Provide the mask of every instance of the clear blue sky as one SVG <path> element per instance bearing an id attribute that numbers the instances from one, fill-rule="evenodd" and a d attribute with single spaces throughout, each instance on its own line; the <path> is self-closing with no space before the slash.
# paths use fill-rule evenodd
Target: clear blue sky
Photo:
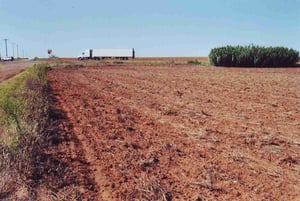
<path id="1" fill-rule="evenodd" d="M 207 56 L 211 48 L 224 45 L 247 45 L 252 44 L 268 46 L 284 46 L 300 50 L 300 0 L 185 0 L 70 0 L 0 0 L 0 39 L 8 38 L 9 55 L 12 55 L 12 42 L 19 44 L 19 54 L 23 48 L 28 57 L 47 57 L 47 48 L 53 49 L 53 54 L 62 57 L 76 57 L 82 50 L 92 48 L 136 48 L 136 56 Z M 0 47 L 1 56 L 5 54 L 4 40 L 0 40 Z"/>

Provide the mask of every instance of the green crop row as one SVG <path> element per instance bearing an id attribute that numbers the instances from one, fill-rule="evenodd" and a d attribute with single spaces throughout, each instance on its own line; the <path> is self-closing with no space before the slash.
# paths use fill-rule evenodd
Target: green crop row
<path id="1" fill-rule="evenodd" d="M 217 66 L 230 66 L 251 67 L 282 67 L 293 66 L 297 63 L 299 56 L 299 52 L 293 49 L 282 47 L 266 47 L 250 45 L 248 46 L 227 46 L 215 48 L 212 49 L 209 54 L 209 58 L 210 64 Z"/>

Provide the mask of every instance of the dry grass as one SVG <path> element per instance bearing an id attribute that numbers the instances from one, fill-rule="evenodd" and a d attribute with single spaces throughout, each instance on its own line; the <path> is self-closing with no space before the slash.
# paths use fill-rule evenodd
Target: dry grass
<path id="1" fill-rule="evenodd" d="M 71 68 L 82 67 L 86 67 L 91 66 L 98 67 L 110 65 L 123 65 L 140 66 L 138 65 L 147 66 L 153 66 L 164 65 L 169 66 L 182 65 L 191 64 L 196 65 L 207 66 L 209 65 L 207 57 L 170 57 L 158 58 L 154 58 L 148 57 L 150 58 L 138 58 L 126 60 L 110 59 L 106 59 L 98 61 L 96 60 L 79 60 L 72 58 L 61 58 L 51 59 L 51 66 L 56 67 Z M 48 60 L 43 60 L 46 61 Z"/>
<path id="2" fill-rule="evenodd" d="M 0 199 L 7 199 L 16 194 L 15 189 L 20 189 L 20 186 L 25 186 L 23 189 L 28 189 L 25 185 L 20 185 L 20 178 L 25 178 L 32 173 L 33 169 L 32 164 L 42 147 L 48 118 L 49 105 L 47 99 L 47 82 L 46 78 L 47 66 L 43 65 L 35 65 L 23 73 L 8 81 L 0 85 L 1 98 L 0 103 L 0 111 L 1 115 L 0 120 L 1 133 L 0 138 L 0 173 L 1 177 L 0 184 Z"/>
<path id="3" fill-rule="evenodd" d="M 45 201 L 75 201 L 82 200 L 81 198 L 80 189 L 77 187 L 73 185 L 69 186 L 67 186 L 62 189 L 58 192 L 50 191 L 52 190 L 47 190 L 46 195 L 43 196 L 43 199 L 45 199 Z"/>
<path id="4" fill-rule="evenodd" d="M 172 195 L 168 192 L 166 192 L 160 183 L 160 181 L 158 179 L 154 178 L 142 177 L 135 182 L 137 182 L 137 186 L 136 186 L 134 191 L 127 197 L 126 196 L 126 200 L 131 200 L 150 201 L 148 200 L 157 201 L 168 201 L 172 200 Z"/>

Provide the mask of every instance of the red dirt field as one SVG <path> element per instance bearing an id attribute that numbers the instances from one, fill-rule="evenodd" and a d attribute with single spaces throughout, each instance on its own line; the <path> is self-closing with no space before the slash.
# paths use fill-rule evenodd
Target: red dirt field
<path id="1" fill-rule="evenodd" d="M 47 193 L 45 189 L 52 189 L 57 195 L 70 189 L 77 192 L 83 200 L 237 200 L 300 200 L 300 68 L 281 69 L 229 68 L 206 67 L 182 65 L 149 66 L 109 65 L 111 66 L 92 67 L 56 68 L 50 71 L 48 75 L 55 108 L 52 115 L 56 122 L 57 129 L 52 132 L 52 145 L 45 150 L 45 160 L 56 168 L 52 169 L 39 170 L 38 198 L 42 199 Z"/>

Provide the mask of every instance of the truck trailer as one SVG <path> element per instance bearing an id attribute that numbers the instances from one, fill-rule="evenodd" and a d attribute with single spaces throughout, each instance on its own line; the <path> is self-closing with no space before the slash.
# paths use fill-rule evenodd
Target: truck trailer
<path id="1" fill-rule="evenodd" d="M 0 61 L 13 61 L 14 59 L 14 57 L 10 56 L 8 57 L 0 57 Z"/>
<path id="2" fill-rule="evenodd" d="M 80 60 L 92 59 L 97 60 L 111 58 L 124 60 L 128 60 L 130 58 L 135 58 L 135 52 L 134 48 L 130 49 L 89 49 L 82 52 L 82 54 L 77 58 Z"/>

